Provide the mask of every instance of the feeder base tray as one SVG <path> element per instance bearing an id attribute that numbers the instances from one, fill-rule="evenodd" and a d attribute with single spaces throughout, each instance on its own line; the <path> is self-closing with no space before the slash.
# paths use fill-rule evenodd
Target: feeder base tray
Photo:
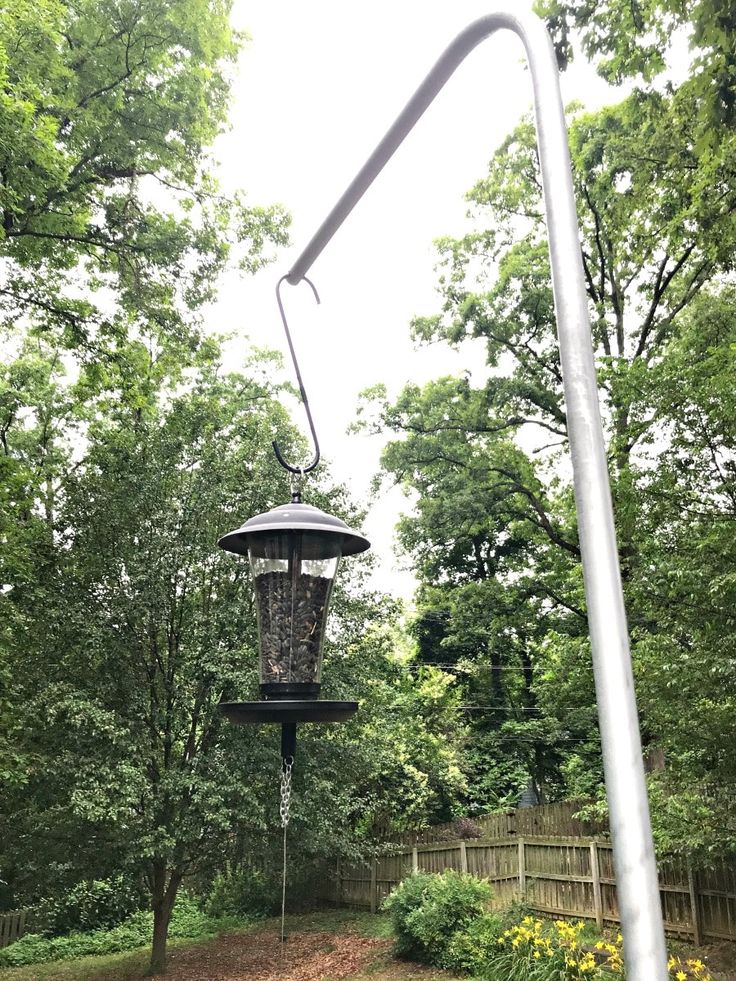
<path id="1" fill-rule="evenodd" d="M 359 703 L 352 701 L 304 700 L 272 700 L 268 701 L 221 703 L 219 708 L 233 724 L 242 725 L 264 723 L 331 722 L 339 722 L 347 720 L 355 714 Z"/>

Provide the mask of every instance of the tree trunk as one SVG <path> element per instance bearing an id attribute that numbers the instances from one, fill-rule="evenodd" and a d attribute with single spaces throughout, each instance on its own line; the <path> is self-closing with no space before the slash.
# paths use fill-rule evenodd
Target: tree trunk
<path id="1" fill-rule="evenodd" d="M 166 967 L 166 954 L 168 930 L 176 894 L 176 887 L 172 888 L 173 883 L 170 883 L 169 887 L 160 897 L 154 897 L 153 905 L 154 921 L 151 958 L 149 972 L 152 976 L 165 973 Z"/>

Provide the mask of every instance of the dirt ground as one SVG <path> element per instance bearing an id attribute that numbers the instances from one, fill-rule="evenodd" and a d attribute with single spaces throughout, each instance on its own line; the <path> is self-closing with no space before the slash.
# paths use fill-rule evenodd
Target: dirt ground
<path id="1" fill-rule="evenodd" d="M 168 981 L 279 981 L 337 981 L 362 975 L 364 970 L 370 969 L 370 977 L 376 981 L 414 977 L 430 981 L 451 976 L 419 965 L 396 965 L 401 974 L 396 974 L 389 955 L 391 940 L 364 936 L 351 932 L 292 932 L 282 947 L 278 930 L 265 929 L 246 934 L 233 934 L 222 936 L 202 947 L 172 951 L 166 977 Z"/>
<path id="2" fill-rule="evenodd" d="M 677 951 L 683 958 L 699 958 L 707 965 L 712 974 L 715 981 L 736 981 L 736 944 L 726 941 L 716 944 L 710 944 L 699 947 L 688 945 Z"/>
<path id="3" fill-rule="evenodd" d="M 260 930 L 246 935 L 232 934 L 222 936 L 202 947 L 172 951 L 166 977 L 172 981 L 274 981 L 337 981 L 359 973 L 378 954 L 390 947 L 390 941 L 365 937 L 350 932 L 340 935 L 324 932 L 292 933 L 283 946 L 278 931 Z"/>

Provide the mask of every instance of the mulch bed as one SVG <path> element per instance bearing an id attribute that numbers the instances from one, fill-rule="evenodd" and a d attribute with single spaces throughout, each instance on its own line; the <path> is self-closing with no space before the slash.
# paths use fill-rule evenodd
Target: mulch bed
<path id="1" fill-rule="evenodd" d="M 239 934 L 226 934 L 212 941 L 205 946 L 171 950 L 166 977 L 168 981 L 321 981 L 326 978 L 337 981 L 359 973 L 377 957 L 390 949 L 392 941 L 365 937 L 351 933 L 306 932 L 290 934 L 282 950 L 279 932 L 266 930 Z"/>

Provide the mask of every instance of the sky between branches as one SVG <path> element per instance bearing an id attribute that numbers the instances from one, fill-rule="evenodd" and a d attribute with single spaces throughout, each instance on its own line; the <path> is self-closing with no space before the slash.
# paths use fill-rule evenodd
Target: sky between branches
<path id="1" fill-rule="evenodd" d="M 346 434 L 362 389 L 382 381 L 394 395 L 406 384 L 466 370 L 483 377 L 483 345 L 470 342 L 458 353 L 438 346 L 415 350 L 408 335 L 409 318 L 437 310 L 432 239 L 464 230 L 464 194 L 483 173 L 493 151 L 531 104 L 531 87 L 520 41 L 508 32 L 498 32 L 468 57 L 309 272 L 323 300 L 318 308 L 307 285 L 284 288 L 284 302 L 321 445 L 337 479 L 347 481 L 356 499 L 370 507 L 364 528 L 380 560 L 376 585 L 409 598 L 415 580 L 392 554 L 392 526 L 407 503 L 397 489 L 369 502 L 368 485 L 379 464 L 381 438 Z M 234 0 L 233 24 L 250 35 L 235 82 L 231 132 L 219 139 L 216 149 L 225 188 L 244 187 L 253 203 L 282 202 L 293 215 L 292 248 L 253 278 L 229 274 L 207 319 L 211 329 L 247 335 L 253 344 L 287 351 L 274 294 L 275 287 L 444 48 L 472 20 L 502 6 L 476 0 L 460 0 L 456 3 L 376 0 L 367 6 L 324 0 L 306 5 L 296 0 Z M 624 94 L 605 85 L 585 64 L 575 64 L 562 78 L 563 101 L 579 100 L 589 109 L 617 100 Z M 231 366 L 237 369 L 244 345 L 231 345 Z M 512 9 L 530 9 L 532 0 L 509 0 Z M 297 404 L 295 418 L 307 431 L 304 415 Z"/>

